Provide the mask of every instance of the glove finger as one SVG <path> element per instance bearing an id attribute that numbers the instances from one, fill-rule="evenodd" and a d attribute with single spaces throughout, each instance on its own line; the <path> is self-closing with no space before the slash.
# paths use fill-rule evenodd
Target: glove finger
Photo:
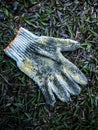
<path id="1" fill-rule="evenodd" d="M 43 94 L 47 104 L 54 106 L 54 105 L 56 101 L 54 95 L 50 86 L 49 87 L 47 86 L 41 86 L 40 88 Z"/>
<path id="2" fill-rule="evenodd" d="M 74 81 L 79 84 L 84 85 L 88 84 L 87 83 L 87 79 L 83 73 L 72 63 L 66 59 L 66 61 L 67 67 L 66 64 L 64 68 L 63 66 L 63 71 L 65 74 L 65 76 L 66 74 L 68 78 Z"/>
<path id="3" fill-rule="evenodd" d="M 49 79 L 48 82 L 48 86 L 51 87 L 51 88 L 53 92 L 54 94 L 55 92 L 55 94 L 61 101 L 66 102 L 70 101 L 70 95 L 68 91 L 67 90 L 66 88 L 65 90 L 65 86 L 59 81 L 57 77 L 55 77 L 55 78 L 52 83 Z"/>
<path id="4" fill-rule="evenodd" d="M 63 69 L 61 69 L 63 73 L 64 72 L 67 77 L 72 80 L 76 82 L 77 83 L 81 84 L 82 85 L 86 85 L 87 83 L 87 79 L 83 73 L 71 62 L 63 56 L 61 52 L 58 50 L 57 55 L 58 53 L 58 61 L 59 61 L 63 64 L 61 68 Z"/>
<path id="5" fill-rule="evenodd" d="M 60 48 L 62 52 L 63 51 L 73 51 L 79 48 L 80 46 L 80 45 L 77 41 L 69 39 L 58 38 L 43 36 L 40 37 L 42 45 L 44 45 L 48 47 L 49 48 L 53 47 L 51 48 L 55 47 L 53 48 L 57 47 L 55 48 Z M 49 50 L 51 50 L 50 48 Z"/>
<path id="6" fill-rule="evenodd" d="M 60 81 L 63 85 L 64 83 L 65 89 L 66 89 L 70 92 L 68 93 L 71 93 L 71 95 L 78 95 L 81 91 L 81 89 L 78 84 L 68 78 L 63 74 L 65 73 L 62 73 L 62 76 L 58 76 L 58 79 L 60 79 Z"/>

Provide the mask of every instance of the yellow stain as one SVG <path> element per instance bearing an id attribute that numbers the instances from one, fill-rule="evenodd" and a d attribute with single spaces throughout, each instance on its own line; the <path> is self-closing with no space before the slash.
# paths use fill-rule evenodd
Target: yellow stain
<path id="1" fill-rule="evenodd" d="M 23 61 L 23 62 L 20 67 L 21 70 L 25 73 L 30 76 L 33 76 L 37 73 L 35 72 L 34 71 L 34 66 L 32 61 L 26 57 Z"/>
<path id="2" fill-rule="evenodd" d="M 37 69 L 33 62 L 34 61 L 32 61 L 26 57 L 23 61 L 24 62 L 20 65 L 19 66 L 20 70 L 30 77 L 30 78 L 34 78 L 38 83 L 40 83 L 44 80 L 42 80 L 42 76 L 41 76 L 36 73 Z"/>

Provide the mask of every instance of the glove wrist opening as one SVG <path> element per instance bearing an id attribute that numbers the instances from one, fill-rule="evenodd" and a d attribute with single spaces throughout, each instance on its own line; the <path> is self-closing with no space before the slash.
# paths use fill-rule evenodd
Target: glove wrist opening
<path id="1" fill-rule="evenodd" d="M 38 37 L 27 30 L 21 27 L 17 33 L 16 38 L 15 36 L 14 40 L 12 40 L 9 44 L 4 50 L 6 54 L 17 62 L 18 61 L 22 61 L 23 59 L 23 58 L 27 55 L 25 54 L 29 52 L 26 52 L 26 48 L 29 46 L 30 42 L 28 41 L 33 40 L 35 40 L 33 39 Z"/>

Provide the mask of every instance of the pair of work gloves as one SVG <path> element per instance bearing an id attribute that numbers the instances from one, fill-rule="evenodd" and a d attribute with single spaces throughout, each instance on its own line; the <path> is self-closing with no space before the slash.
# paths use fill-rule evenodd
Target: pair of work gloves
<path id="1" fill-rule="evenodd" d="M 38 36 L 21 27 L 18 32 L 15 38 L 4 50 L 7 55 L 16 61 L 17 65 L 21 71 L 25 73 L 28 76 L 35 81 L 41 90 L 45 98 L 47 104 L 53 105 L 56 101 L 55 96 L 56 95 L 61 101 L 66 102 L 70 101 L 70 96 L 73 95 L 77 95 L 80 93 L 81 89 L 78 84 L 82 85 L 86 85 L 87 84 L 87 80 L 83 73 L 72 63 L 62 55 L 62 52 L 73 51 L 79 48 L 80 44 L 76 41 L 69 39 L 63 39 L 45 36 Z"/>

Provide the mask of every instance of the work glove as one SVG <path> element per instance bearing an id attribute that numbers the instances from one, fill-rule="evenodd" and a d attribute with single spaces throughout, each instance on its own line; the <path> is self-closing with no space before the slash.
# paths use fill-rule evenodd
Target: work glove
<path id="1" fill-rule="evenodd" d="M 47 104 L 54 105 L 55 101 L 56 103 L 55 94 L 61 101 L 66 102 L 67 102 L 71 100 L 70 96 L 73 95 L 77 95 L 80 93 L 81 89 L 78 84 L 82 85 L 86 85 L 87 84 L 87 80 L 83 73 L 72 63 L 62 55 L 62 52 L 67 51 L 73 51 L 79 48 L 80 46 L 80 44 L 76 41 L 69 39 L 63 39 L 45 36 L 37 36 L 25 29 L 21 27 L 18 32 L 15 38 L 4 50 L 6 54 L 16 61 L 17 65 L 21 71 L 25 73 L 28 76 L 35 81 L 41 90 L 45 98 Z"/>

